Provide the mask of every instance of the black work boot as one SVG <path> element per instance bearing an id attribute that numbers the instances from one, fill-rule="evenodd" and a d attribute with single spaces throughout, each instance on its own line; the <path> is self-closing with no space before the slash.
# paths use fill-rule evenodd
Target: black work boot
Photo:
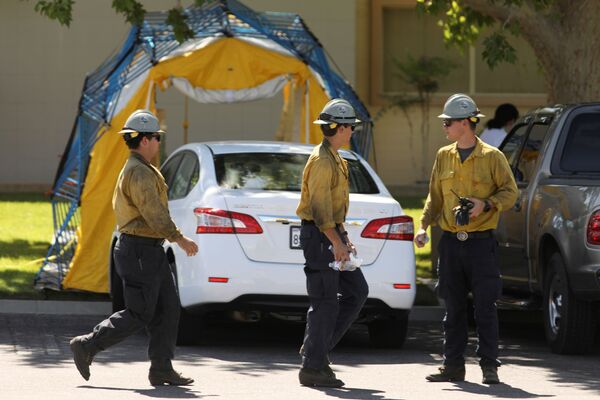
<path id="1" fill-rule="evenodd" d="M 324 367 L 325 372 L 334 378 L 336 377 L 334 372 L 333 371 L 330 366 L 331 362 L 329 356 L 329 354 L 327 354 L 326 357 L 326 364 Z M 300 347 L 299 352 L 299 353 L 303 358 L 304 356 L 304 344 Z"/>
<path id="2" fill-rule="evenodd" d="M 426 379 L 431 382 L 449 382 L 464 381 L 465 375 L 465 369 L 464 365 L 460 366 L 451 366 L 445 365 L 439 368 L 439 373 L 427 375 Z"/>
<path id="3" fill-rule="evenodd" d="M 88 344 L 89 335 L 82 335 L 71 339 L 70 343 L 70 347 L 73 354 L 73 358 L 76 366 L 78 370 L 82 376 L 86 381 L 90 379 L 90 370 L 89 368 L 92 363 L 94 355 L 98 352 Z"/>
<path id="4" fill-rule="evenodd" d="M 180 373 L 172 369 L 168 370 L 156 370 L 150 369 L 148 377 L 149 381 L 152 386 L 172 385 L 177 386 L 184 386 L 192 384 L 194 381 L 194 379 L 182 376 Z"/>
<path id="5" fill-rule="evenodd" d="M 344 386 L 344 382 L 336 378 L 334 373 L 329 368 L 330 373 L 324 368 L 319 370 L 311 368 L 302 367 L 299 372 L 299 378 L 300 384 L 305 386 L 320 387 L 329 387 L 338 388 Z"/>
<path id="6" fill-rule="evenodd" d="M 302 344 L 299 350 L 299 352 L 300 356 L 304 357 L 304 344 Z M 331 361 L 329 357 L 329 354 L 326 355 L 326 360 L 327 364 L 331 364 Z"/>
<path id="7" fill-rule="evenodd" d="M 331 365 L 327 364 L 323 367 L 323 371 L 328 374 L 328 375 L 334 379 L 336 379 L 336 376 L 334 372 L 330 366 Z"/>
<path id="8" fill-rule="evenodd" d="M 491 365 L 489 366 L 482 366 L 482 372 L 483 376 L 482 383 L 485 384 L 498 384 L 500 383 L 497 371 L 497 367 L 495 366 Z"/>

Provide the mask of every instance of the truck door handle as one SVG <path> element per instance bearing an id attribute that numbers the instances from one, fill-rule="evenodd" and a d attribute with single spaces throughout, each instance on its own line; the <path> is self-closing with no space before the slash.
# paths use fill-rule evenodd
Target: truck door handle
<path id="1" fill-rule="evenodd" d="M 513 210 L 517 212 L 520 212 L 522 207 L 521 199 L 518 199 L 515 203 L 513 207 Z"/>

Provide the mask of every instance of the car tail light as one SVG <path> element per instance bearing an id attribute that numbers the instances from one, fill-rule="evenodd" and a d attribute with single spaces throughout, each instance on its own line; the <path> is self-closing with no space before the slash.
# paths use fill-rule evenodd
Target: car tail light
<path id="1" fill-rule="evenodd" d="M 213 283 L 228 283 L 229 279 L 230 278 L 224 277 L 209 277 L 208 280 L 208 282 Z"/>
<path id="2" fill-rule="evenodd" d="M 396 289 L 409 289 L 411 288 L 411 284 L 409 283 L 396 283 L 392 286 Z"/>
<path id="3" fill-rule="evenodd" d="M 366 226 L 361 235 L 362 237 L 367 238 L 412 241 L 414 237 L 414 230 L 412 217 L 404 215 L 373 220 Z"/>
<path id="4" fill-rule="evenodd" d="M 596 210 L 591 216 L 588 223 L 587 230 L 586 235 L 587 233 L 587 242 L 590 244 L 600 245 L 600 210 Z"/>
<path id="5" fill-rule="evenodd" d="M 224 210 L 212 208 L 197 208 L 193 210 L 197 218 L 197 228 L 196 233 L 223 233 L 252 234 L 259 234 L 264 232 L 259 224 L 252 216 L 245 214 Z"/>

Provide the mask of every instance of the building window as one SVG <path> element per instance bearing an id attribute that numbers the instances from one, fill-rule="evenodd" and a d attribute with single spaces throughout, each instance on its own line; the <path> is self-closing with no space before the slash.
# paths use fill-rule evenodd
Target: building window
<path id="1" fill-rule="evenodd" d="M 421 15 L 417 13 L 414 0 L 371 0 L 371 44 L 372 48 L 371 69 L 371 103 L 375 104 L 380 103 L 383 96 L 412 90 L 409 86 L 396 77 L 394 58 L 404 61 L 408 55 L 416 59 L 422 56 L 443 58 L 452 61 L 457 67 L 440 84 L 439 94 L 445 96 L 450 93 L 463 92 L 480 96 L 490 95 L 498 99 L 515 95 L 534 97 L 536 102 L 545 98 L 544 79 L 537 62 L 535 55 L 527 43 L 521 38 L 509 37 L 509 41 L 516 48 L 518 59 L 515 64 L 504 63 L 491 70 L 482 58 L 483 40 L 487 35 L 484 30 L 480 40 L 467 50 L 463 52 L 454 47 L 447 48 L 443 42 L 441 29 L 438 25 L 439 16 L 431 15 Z"/>

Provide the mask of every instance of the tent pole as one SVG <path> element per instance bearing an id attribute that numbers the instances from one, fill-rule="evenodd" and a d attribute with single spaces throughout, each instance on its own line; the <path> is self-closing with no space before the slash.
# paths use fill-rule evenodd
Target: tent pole
<path id="1" fill-rule="evenodd" d="M 189 142 L 188 133 L 189 122 L 188 119 L 188 97 L 189 96 L 185 95 L 184 100 L 184 119 L 182 123 L 183 129 L 183 143 L 186 144 Z"/>
<path id="2" fill-rule="evenodd" d="M 305 143 L 309 145 L 309 122 L 310 118 L 309 113 L 309 81 L 308 79 L 304 82 L 306 82 L 305 87 L 305 108 L 306 112 L 305 119 Z"/>

